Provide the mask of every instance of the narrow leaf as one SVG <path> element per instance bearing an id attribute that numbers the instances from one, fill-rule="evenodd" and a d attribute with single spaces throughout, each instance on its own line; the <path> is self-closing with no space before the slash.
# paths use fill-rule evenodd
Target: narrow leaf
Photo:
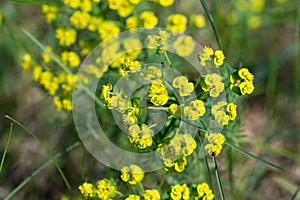
<path id="1" fill-rule="evenodd" d="M 11 123 L 10 129 L 7 142 L 5 146 L 4 152 L 1 160 L 0 169 L 0 173 L 1 173 L 4 163 L 8 148 L 11 138 L 12 135 L 13 123 Z"/>
<path id="2" fill-rule="evenodd" d="M 255 159 L 267 165 L 280 171 L 286 171 L 286 170 L 278 166 L 267 161 L 252 154 L 232 144 L 226 141 L 225 140 L 225 144 L 241 153 L 247 156 Z"/>
<path id="3" fill-rule="evenodd" d="M 26 127 L 16 120 L 11 117 L 6 115 L 5 117 L 7 118 L 22 128 L 36 140 L 40 145 L 47 153 L 48 155 L 51 159 L 57 168 L 59 172 L 62 177 L 62 178 L 65 183 L 65 184 L 70 191 L 71 187 L 68 181 L 63 172 L 58 163 L 54 157 L 51 153 L 50 151 L 40 139 L 31 131 Z"/>

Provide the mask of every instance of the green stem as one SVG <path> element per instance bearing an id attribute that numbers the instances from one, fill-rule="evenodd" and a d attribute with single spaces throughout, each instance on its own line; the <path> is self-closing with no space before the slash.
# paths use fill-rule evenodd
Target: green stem
<path id="1" fill-rule="evenodd" d="M 217 176 L 217 181 L 220 194 L 222 200 L 225 200 L 224 194 L 221 181 L 219 173 L 218 166 L 216 160 L 215 155 L 212 155 L 212 159 L 214 164 L 215 172 L 216 178 Z"/>
<path id="2" fill-rule="evenodd" d="M 11 138 L 12 134 L 13 123 L 11 123 L 10 129 L 7 142 L 5 147 L 3 155 L 1 160 L 0 169 L 0 173 L 1 173 L 4 163 L 8 148 Z"/>
<path id="3" fill-rule="evenodd" d="M 230 192 L 232 197 L 233 197 L 234 189 L 233 191 L 234 186 L 233 177 L 233 161 L 232 154 L 232 150 L 230 147 L 228 150 L 228 168 L 229 174 L 228 172 L 229 180 Z"/>
<path id="4" fill-rule="evenodd" d="M 169 108 L 167 107 L 161 107 L 160 107 L 149 106 L 145 108 L 148 108 L 150 110 L 169 110 Z"/>
<path id="5" fill-rule="evenodd" d="M 28 183 L 36 176 L 48 166 L 54 162 L 52 161 L 54 160 L 50 159 L 42 165 L 37 169 L 28 177 L 24 180 L 15 188 L 4 198 L 4 200 L 8 200 L 10 199 L 19 191 Z M 65 149 L 65 152 L 69 152 L 82 144 L 78 141 L 73 144 L 69 146 Z M 63 155 L 62 153 L 58 153 L 53 157 L 57 159 Z"/>
<path id="6" fill-rule="evenodd" d="M 167 61 L 169 66 L 172 66 L 171 62 L 168 55 L 166 51 L 164 51 L 164 55 Z"/>
<path id="7" fill-rule="evenodd" d="M 116 191 L 116 194 L 121 197 L 124 197 L 125 195 L 119 191 Z"/>
<path id="8" fill-rule="evenodd" d="M 144 188 L 142 184 L 140 183 L 142 182 L 138 182 L 139 189 L 140 189 L 142 195 L 144 192 Z"/>
<path id="9" fill-rule="evenodd" d="M 52 155 L 50 151 L 40 139 L 31 131 L 26 127 L 16 120 L 11 117 L 6 115 L 5 117 L 7 118 L 22 128 L 33 137 L 46 152 L 51 159 L 53 163 L 54 163 L 60 174 L 65 184 L 70 191 L 71 189 L 71 187 L 68 181 L 63 172 L 54 156 Z"/>
<path id="10" fill-rule="evenodd" d="M 226 141 L 225 140 L 225 144 L 241 153 L 247 156 L 255 159 L 267 165 L 276 169 L 285 172 L 283 171 L 287 171 L 286 170 L 278 166 L 267 161 L 252 154 L 232 144 Z"/>
<path id="11" fill-rule="evenodd" d="M 220 49 L 222 49 L 222 46 L 217 32 L 216 29 L 213 18 L 210 12 L 209 11 L 209 10 L 205 1 L 206 0 L 200 0 L 201 3 L 203 8 L 204 8 L 206 14 L 212 28 L 214 33 L 215 38 L 217 42 L 219 50 Z"/>
<path id="12" fill-rule="evenodd" d="M 300 50 L 300 43 L 299 45 L 300 39 L 300 6 L 299 6 L 297 14 L 296 26 L 295 35 L 295 62 L 294 85 L 294 93 L 296 97 L 299 93 L 300 85 L 300 60 L 299 56 Z"/>

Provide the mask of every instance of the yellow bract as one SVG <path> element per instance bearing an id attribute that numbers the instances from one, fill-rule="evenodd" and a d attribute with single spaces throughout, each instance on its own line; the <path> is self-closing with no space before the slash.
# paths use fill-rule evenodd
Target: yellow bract
<path id="1" fill-rule="evenodd" d="M 158 190 L 152 189 L 154 190 L 145 190 L 144 195 L 143 193 L 144 200 L 160 200 L 161 198 L 160 194 Z"/>
<path id="2" fill-rule="evenodd" d="M 188 21 L 186 17 L 184 15 L 180 14 L 173 14 L 168 17 L 168 21 L 167 28 L 171 30 L 172 32 L 177 33 L 183 33 L 186 29 L 187 21 Z"/>
<path id="3" fill-rule="evenodd" d="M 222 77 L 216 73 L 211 73 L 213 74 L 207 74 L 205 77 L 204 81 L 207 87 L 203 86 L 202 87 L 204 91 L 208 91 L 210 96 L 213 97 L 218 97 L 224 90 L 224 83 L 220 80 L 222 80 Z"/>
<path id="4" fill-rule="evenodd" d="M 137 182 L 141 182 L 144 176 L 144 172 L 143 171 L 139 166 L 135 165 L 131 165 L 129 166 L 125 166 L 121 168 L 121 178 L 124 182 L 128 182 L 128 183 L 133 185 L 139 183 Z"/>
<path id="5" fill-rule="evenodd" d="M 180 97 L 181 96 L 189 96 L 194 90 L 194 83 L 190 82 L 188 82 L 188 79 L 184 76 L 179 76 L 173 79 L 173 84 L 172 82 L 173 87 L 178 89 Z"/>
<path id="6" fill-rule="evenodd" d="M 174 49 L 179 56 L 189 56 L 193 51 L 195 47 L 195 44 L 192 38 L 193 37 L 187 36 L 179 36 L 176 40 L 173 45 L 174 47 Z"/>
<path id="7" fill-rule="evenodd" d="M 79 189 L 82 195 L 83 194 L 85 198 L 89 197 L 93 197 L 94 195 L 94 188 L 92 184 L 90 183 L 85 182 L 84 184 L 83 182 L 83 184 L 79 186 Z"/>
<path id="8" fill-rule="evenodd" d="M 59 40 L 59 44 L 62 46 L 69 46 L 75 43 L 76 42 L 76 38 L 77 34 L 76 31 L 70 28 L 59 28 L 57 29 L 56 30 L 56 38 Z"/>
<path id="9" fill-rule="evenodd" d="M 147 28 L 151 28 L 155 27 L 158 23 L 158 19 L 155 15 L 154 12 L 150 11 L 144 11 L 140 16 L 140 18 L 142 21 L 144 27 Z"/>
<path id="10" fill-rule="evenodd" d="M 184 200 L 188 200 L 190 195 L 190 191 L 187 185 L 185 184 L 182 185 L 178 184 L 176 185 L 175 185 L 171 187 L 171 191 L 170 195 L 173 200 L 179 200 L 183 199 Z"/>
<path id="11" fill-rule="evenodd" d="M 206 136 L 209 143 L 205 145 L 204 149 L 206 150 L 208 154 L 210 154 L 219 155 L 222 149 L 222 146 L 225 141 L 225 137 L 220 133 L 212 133 L 207 136 Z"/>
<path id="12" fill-rule="evenodd" d="M 198 198 L 204 199 L 206 200 L 210 200 L 214 199 L 215 196 L 207 183 L 200 183 L 202 184 L 198 184 L 197 187 Z"/>
<path id="13" fill-rule="evenodd" d="M 148 95 L 151 99 L 150 98 L 150 102 L 157 106 L 161 105 L 165 105 L 167 103 L 168 99 L 168 93 L 166 87 L 162 84 L 162 80 L 158 79 L 152 81 L 148 88 Z"/>

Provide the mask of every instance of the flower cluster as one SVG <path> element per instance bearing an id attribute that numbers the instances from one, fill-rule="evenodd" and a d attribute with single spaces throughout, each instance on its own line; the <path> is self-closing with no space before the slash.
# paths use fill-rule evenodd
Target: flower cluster
<path id="1" fill-rule="evenodd" d="M 206 136 L 208 141 L 208 145 L 207 143 L 204 148 L 208 154 L 212 155 L 219 155 L 222 149 L 222 146 L 225 141 L 225 137 L 220 133 L 211 133 Z"/>
<path id="2" fill-rule="evenodd" d="M 170 144 L 160 144 L 158 148 L 158 150 L 162 159 L 164 163 L 167 168 L 173 168 L 174 166 L 175 171 L 179 172 L 183 172 L 187 163 L 186 156 L 188 156 L 192 154 L 196 148 L 197 144 L 193 137 L 189 134 L 176 134 L 174 138 L 168 143 Z"/>
<path id="3" fill-rule="evenodd" d="M 217 50 L 215 51 L 211 48 L 206 46 L 205 45 L 203 49 L 199 54 L 200 62 L 202 66 L 207 66 L 207 61 L 209 61 L 213 60 L 214 65 L 218 67 L 222 66 L 224 62 L 225 57 L 222 50 Z"/>
<path id="4" fill-rule="evenodd" d="M 204 80 L 204 84 L 202 84 L 202 89 L 206 92 L 208 92 L 211 97 L 217 97 L 223 92 L 225 87 L 224 88 L 224 83 L 222 81 L 222 77 L 216 73 L 211 73 L 213 74 L 208 74 L 206 75 Z"/>
<path id="5" fill-rule="evenodd" d="M 150 98 L 150 102 L 157 106 L 160 105 L 165 105 L 167 103 L 168 99 L 168 92 L 161 79 L 157 79 L 150 82 L 152 83 L 149 85 L 148 91 L 148 95 L 151 99 Z"/>
<path id="6" fill-rule="evenodd" d="M 232 90 L 238 94 L 243 94 L 241 95 L 250 94 L 254 91 L 255 88 L 253 84 L 254 77 L 249 71 L 247 68 L 241 68 L 240 70 L 236 71 L 232 74 L 230 76 L 230 83 L 231 81 L 230 87 Z"/>
<path id="7" fill-rule="evenodd" d="M 174 88 L 178 89 L 179 95 L 185 97 L 185 96 L 189 96 L 194 90 L 194 83 L 188 81 L 188 79 L 184 76 L 179 76 L 173 79 L 173 83 L 172 84 Z"/>
<path id="8" fill-rule="evenodd" d="M 190 120 L 198 120 L 198 118 L 204 115 L 206 111 L 206 109 L 202 100 L 195 100 L 190 102 L 189 106 L 185 106 L 183 111 L 184 115 L 185 116 Z"/>
<path id="9" fill-rule="evenodd" d="M 147 44 L 148 48 L 154 50 L 152 49 L 157 49 L 159 53 L 160 52 L 164 52 L 169 49 L 168 39 L 170 38 L 170 33 L 166 31 L 159 29 L 158 30 L 156 35 L 148 35 L 147 38 Z"/>
<path id="10" fill-rule="evenodd" d="M 135 165 L 129 165 L 131 166 L 126 166 L 122 167 L 121 172 L 121 178 L 124 182 L 128 182 L 128 183 L 133 185 L 138 183 L 142 181 L 144 177 L 144 173 L 142 169 L 139 166 Z"/>
<path id="11" fill-rule="evenodd" d="M 237 111 L 236 110 L 237 106 L 233 103 L 228 103 L 224 101 L 221 101 L 217 103 L 217 104 L 212 107 L 212 111 L 211 111 L 218 123 L 222 125 L 227 125 L 229 122 L 229 120 L 234 121 L 237 115 Z"/>
<path id="12" fill-rule="evenodd" d="M 142 124 L 141 129 L 140 128 L 137 124 L 134 124 L 130 126 L 128 130 L 129 134 L 128 138 L 131 143 L 135 144 L 138 148 L 143 149 L 152 145 L 152 138 L 153 132 L 146 124 Z"/>
<path id="13" fill-rule="evenodd" d="M 112 179 L 109 180 L 105 178 L 98 181 L 97 180 L 96 186 L 93 186 L 93 184 L 89 183 L 86 182 L 79 186 L 79 189 L 82 195 L 86 198 L 93 197 L 95 196 L 102 200 L 111 199 L 115 197 L 117 189 L 117 186 L 114 180 Z"/>

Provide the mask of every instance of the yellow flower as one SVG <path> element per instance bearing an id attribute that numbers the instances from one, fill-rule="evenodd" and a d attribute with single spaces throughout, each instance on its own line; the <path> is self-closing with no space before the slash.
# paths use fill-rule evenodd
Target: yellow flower
<path id="1" fill-rule="evenodd" d="M 127 53 L 130 56 L 128 57 L 136 58 L 138 54 L 142 51 L 143 47 L 143 46 L 140 40 L 135 38 L 129 38 L 125 40 L 123 44 L 124 49 Z M 137 61 L 133 61 L 140 66 L 141 64 L 141 63 Z"/>
<path id="2" fill-rule="evenodd" d="M 229 118 L 230 120 L 234 120 L 235 119 L 237 115 L 237 111 L 236 110 L 237 106 L 235 104 L 231 103 L 229 103 L 226 108 L 226 109 L 229 114 Z"/>
<path id="3" fill-rule="evenodd" d="M 187 163 L 186 157 L 183 156 L 180 158 L 175 162 L 174 167 L 175 171 L 179 172 L 183 172 Z"/>
<path id="4" fill-rule="evenodd" d="M 183 111 L 184 115 L 185 116 L 190 120 L 196 120 L 200 117 L 204 115 L 206 111 L 206 109 L 204 105 L 204 102 L 200 100 L 195 100 L 190 102 L 189 106 L 185 106 Z"/>
<path id="5" fill-rule="evenodd" d="M 209 61 L 210 60 L 212 55 L 214 55 L 214 52 L 212 48 L 205 46 L 204 46 L 203 50 L 199 53 L 200 63 L 202 66 L 206 66 L 206 61 Z"/>
<path id="6" fill-rule="evenodd" d="M 58 111 L 62 110 L 62 103 L 60 99 L 60 97 L 56 96 L 53 98 L 53 102 L 55 106 Z"/>
<path id="7" fill-rule="evenodd" d="M 128 137 L 130 142 L 136 144 L 138 148 L 143 149 L 147 147 L 147 146 L 151 146 L 153 141 L 152 140 L 153 131 L 146 125 L 144 124 L 142 124 L 142 129 L 140 129 L 140 127 L 136 124 L 134 124 L 130 126 L 128 130 L 129 134 Z"/>
<path id="8" fill-rule="evenodd" d="M 232 90 L 240 95 L 251 94 L 254 90 L 255 88 L 253 84 L 254 77 L 249 71 L 247 68 L 242 68 L 238 71 L 235 71 L 234 73 L 230 75 L 230 89 L 232 89 Z"/>
<path id="9" fill-rule="evenodd" d="M 128 183 L 133 185 L 139 183 L 137 182 L 141 182 L 144 176 L 144 172 L 143 171 L 139 166 L 135 165 L 129 165 L 131 166 L 126 166 L 122 167 L 121 171 L 122 173 L 121 178 L 124 182 L 128 182 Z"/>
<path id="10" fill-rule="evenodd" d="M 223 54 L 222 50 L 217 50 L 215 51 L 214 64 L 219 67 L 222 65 L 225 58 L 224 54 Z"/>
<path id="11" fill-rule="evenodd" d="M 70 21 L 71 23 L 76 29 L 81 30 L 86 28 L 87 26 L 88 28 L 90 17 L 91 17 L 87 12 L 75 11 L 70 18 Z"/>
<path id="12" fill-rule="evenodd" d="M 174 103 L 173 103 L 169 106 L 169 110 L 171 115 L 180 116 L 181 114 L 181 107 L 178 105 Z"/>
<path id="13" fill-rule="evenodd" d="M 251 7 L 253 11 L 258 12 L 262 11 L 263 10 L 265 5 L 265 1 L 263 0 L 251 0 Z"/>
<path id="14" fill-rule="evenodd" d="M 132 195 L 130 195 L 124 200 L 140 200 L 140 196 L 131 194 Z"/>
<path id="15" fill-rule="evenodd" d="M 188 36 L 179 36 L 174 43 L 174 45 L 173 45 L 176 52 L 179 56 L 188 56 L 193 52 L 195 45 L 193 41 L 192 37 Z"/>
<path id="16" fill-rule="evenodd" d="M 147 44 L 149 49 L 155 49 L 159 47 L 160 46 L 159 41 L 160 37 L 156 35 L 151 35 L 147 36 Z"/>
<path id="17" fill-rule="evenodd" d="M 156 0 L 161 6 L 166 7 L 173 5 L 174 1 L 175 0 Z"/>
<path id="18" fill-rule="evenodd" d="M 198 28 L 202 28 L 205 27 L 206 23 L 205 18 L 203 15 L 199 14 L 200 15 L 192 15 L 191 18 L 192 23 Z"/>
<path id="19" fill-rule="evenodd" d="M 247 81 L 252 82 L 254 80 L 254 76 L 251 74 L 247 68 L 241 68 L 238 72 L 239 77 Z"/>
<path id="20" fill-rule="evenodd" d="M 134 112 L 128 112 L 127 114 L 123 114 L 122 117 L 123 122 L 127 125 L 132 125 L 136 123 L 137 121 L 137 117 L 136 117 Z"/>
<path id="21" fill-rule="evenodd" d="M 161 198 L 159 191 L 154 189 L 155 190 L 145 190 L 144 195 L 143 193 L 144 200 L 160 200 Z"/>
<path id="22" fill-rule="evenodd" d="M 98 198 L 103 199 L 103 200 L 106 199 L 106 200 L 114 198 L 116 194 L 117 187 L 115 181 L 113 179 L 109 180 L 105 178 L 104 179 L 97 181 L 96 185 L 95 194 L 96 194 Z"/>
<path id="23" fill-rule="evenodd" d="M 127 17 L 126 24 L 126 28 L 130 30 L 133 29 L 137 28 L 138 26 L 138 18 L 136 16 L 132 16 L 128 18 Z"/>
<path id="24" fill-rule="evenodd" d="M 189 198 L 190 193 L 189 189 L 186 184 L 181 185 L 177 184 L 177 185 L 171 187 L 171 191 L 170 195 L 173 200 L 179 200 L 183 199 L 184 200 L 188 200 Z"/>
<path id="25" fill-rule="evenodd" d="M 66 111 L 71 111 L 72 109 L 72 104 L 71 100 L 67 99 L 63 99 L 62 101 L 63 109 L 68 110 Z"/>
<path id="26" fill-rule="evenodd" d="M 198 198 L 204 199 L 206 200 L 210 200 L 214 199 L 215 195 L 213 194 L 211 189 L 210 189 L 208 184 L 206 183 L 200 183 L 202 184 L 198 184 L 197 187 Z"/>
<path id="27" fill-rule="evenodd" d="M 38 81 L 40 78 L 43 68 L 39 65 L 35 65 L 33 68 L 33 75 L 32 73 L 33 80 Z"/>
<path id="28" fill-rule="evenodd" d="M 84 184 L 83 182 L 83 184 L 79 186 L 79 191 L 80 189 L 81 194 L 83 194 L 85 198 L 89 197 L 93 197 L 94 195 L 94 189 L 92 184 L 90 183 L 85 182 Z"/>
<path id="29" fill-rule="evenodd" d="M 194 84 L 192 82 L 188 82 L 188 79 L 184 76 L 179 76 L 173 79 L 173 84 L 172 82 L 173 87 L 178 89 L 180 96 L 189 96 L 194 90 Z"/>
<path id="30" fill-rule="evenodd" d="M 64 51 L 61 55 L 61 59 L 64 65 L 65 64 L 67 66 L 74 67 L 78 67 L 80 63 L 80 59 L 78 55 L 74 52 L 70 51 L 72 52 Z"/>
<path id="31" fill-rule="evenodd" d="M 173 14 L 168 17 L 168 21 L 167 28 L 169 29 L 173 32 L 182 33 L 185 31 L 187 23 L 187 19 L 184 15 L 180 14 Z"/>
<path id="32" fill-rule="evenodd" d="M 62 46 L 69 46 L 75 43 L 76 41 L 76 35 L 77 35 L 76 31 L 70 28 L 59 28 L 57 29 L 56 30 L 56 37 L 59 41 L 59 44 Z"/>
<path id="33" fill-rule="evenodd" d="M 225 137 L 220 133 L 212 133 L 207 136 L 206 136 L 209 143 L 205 145 L 204 149 L 210 154 L 219 155 L 222 149 L 222 146 L 225 141 Z"/>
<path id="34" fill-rule="evenodd" d="M 211 73 L 213 74 L 207 74 L 205 77 L 204 81 L 207 86 L 208 87 L 202 87 L 204 91 L 209 91 L 210 96 L 213 97 L 218 97 L 224 90 L 224 83 L 220 80 L 222 80 L 222 77 L 219 75 L 215 73 Z"/>
<path id="35" fill-rule="evenodd" d="M 101 25 L 98 30 L 98 32 L 102 40 L 105 40 L 119 33 L 120 32 L 120 28 L 114 23 L 110 21 L 104 21 Z"/>
<path id="36" fill-rule="evenodd" d="M 117 10 L 118 14 L 122 17 L 126 17 L 131 14 L 134 8 L 134 5 L 130 4 L 131 3 L 126 0 L 122 0 L 124 1 L 121 1 L 121 3 Z"/>
<path id="37" fill-rule="evenodd" d="M 48 46 L 47 46 L 45 51 L 43 51 L 42 56 L 43 60 L 45 63 L 49 63 L 51 60 L 51 56 L 50 58 L 49 52 L 53 52 L 53 51 L 52 47 Z"/>
<path id="38" fill-rule="evenodd" d="M 32 63 L 32 58 L 30 54 L 27 53 L 23 55 L 22 62 L 22 68 L 24 71 L 28 71 Z"/>
<path id="39" fill-rule="evenodd" d="M 145 80 L 158 79 L 162 77 L 162 70 L 158 68 L 155 66 L 151 65 L 151 67 L 150 65 L 144 73 L 144 78 Z"/>
<path id="40" fill-rule="evenodd" d="M 162 81 L 158 79 L 159 80 L 156 80 L 152 81 L 148 88 L 148 96 L 151 98 L 150 101 L 151 102 L 155 105 L 157 106 L 161 105 L 165 105 L 167 103 L 168 99 L 168 93 L 166 88 L 162 83 Z"/>
<path id="41" fill-rule="evenodd" d="M 92 16 L 91 15 L 89 19 L 88 30 L 93 31 L 93 32 L 98 30 L 98 27 L 100 27 L 103 21 L 104 20 L 100 17 Z"/>
<path id="42" fill-rule="evenodd" d="M 90 12 L 92 9 L 92 1 L 90 0 L 81 0 L 80 5 L 81 10 L 84 12 Z"/>
<path id="43" fill-rule="evenodd" d="M 252 29 L 256 29 L 261 26 L 262 22 L 262 20 L 260 16 L 251 16 L 247 21 L 247 23 L 248 27 Z"/>
<path id="44" fill-rule="evenodd" d="M 81 2 L 81 0 L 63 0 L 63 1 L 65 5 L 70 7 L 71 8 L 75 9 L 79 7 Z"/>
<path id="45" fill-rule="evenodd" d="M 162 41 L 165 41 L 170 38 L 170 33 L 166 31 L 159 28 L 157 32 L 157 34 Z"/>
<path id="46" fill-rule="evenodd" d="M 150 11 L 144 11 L 140 16 L 141 21 L 142 19 L 143 25 L 146 28 L 151 28 L 155 27 L 158 23 L 158 19 L 155 15 L 154 12 Z"/>
<path id="47" fill-rule="evenodd" d="M 247 82 L 243 82 L 239 85 L 242 95 L 249 94 L 251 94 L 254 90 L 254 86 L 252 82 L 251 82 L 245 81 Z"/>
<path id="48" fill-rule="evenodd" d="M 51 23 L 57 19 L 59 10 L 58 7 L 54 6 L 52 6 L 44 4 L 43 6 L 42 4 L 42 11 L 45 17 L 46 17 L 46 21 L 49 23 Z"/>

